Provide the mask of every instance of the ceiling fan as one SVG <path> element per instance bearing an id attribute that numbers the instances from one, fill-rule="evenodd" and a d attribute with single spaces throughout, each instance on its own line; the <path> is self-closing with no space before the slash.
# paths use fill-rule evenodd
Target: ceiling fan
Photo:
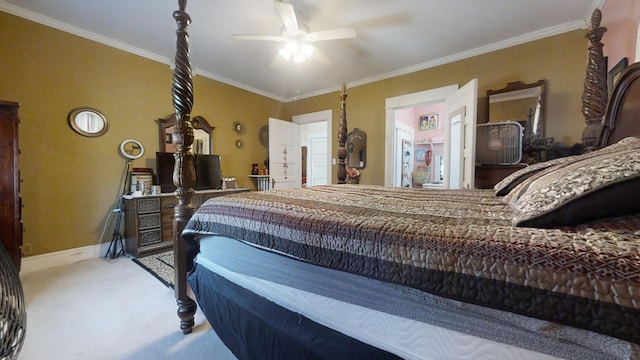
<path id="1" fill-rule="evenodd" d="M 354 38 L 358 35 L 353 27 L 345 27 L 313 32 L 310 32 L 307 26 L 298 23 L 293 5 L 290 3 L 275 1 L 276 8 L 283 22 L 283 30 L 281 36 L 259 35 L 232 35 L 232 38 L 240 40 L 257 40 L 266 41 L 285 42 L 285 46 L 278 53 L 287 60 L 291 59 L 296 62 L 301 62 L 310 57 L 314 49 L 310 43 L 314 42 L 330 40 Z"/>

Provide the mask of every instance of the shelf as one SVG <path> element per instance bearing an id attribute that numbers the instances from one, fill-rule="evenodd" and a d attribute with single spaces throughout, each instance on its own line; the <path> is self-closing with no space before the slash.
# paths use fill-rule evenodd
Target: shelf
<path id="1" fill-rule="evenodd" d="M 440 145 L 444 143 L 442 142 L 416 142 L 415 145 L 432 145 L 430 146 L 436 145 Z"/>

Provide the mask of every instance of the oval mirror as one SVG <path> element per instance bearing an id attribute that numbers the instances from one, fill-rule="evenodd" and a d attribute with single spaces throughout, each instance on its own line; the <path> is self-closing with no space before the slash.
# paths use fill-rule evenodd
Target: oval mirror
<path id="1" fill-rule="evenodd" d="M 365 168 L 366 164 L 366 133 L 356 128 L 347 135 L 347 144 L 346 142 L 347 154 L 346 165 L 351 168 L 360 169 Z"/>
<path id="2" fill-rule="evenodd" d="M 108 120 L 104 115 L 97 110 L 85 107 L 72 109 L 68 116 L 68 121 L 71 128 L 78 133 L 84 136 L 91 137 L 95 137 L 100 136 L 106 133 L 108 129 Z"/>

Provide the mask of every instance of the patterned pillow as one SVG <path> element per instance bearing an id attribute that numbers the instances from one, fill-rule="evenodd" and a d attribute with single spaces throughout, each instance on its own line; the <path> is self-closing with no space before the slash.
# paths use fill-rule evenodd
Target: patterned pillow
<path id="1" fill-rule="evenodd" d="M 518 199 L 514 203 L 514 216 L 512 220 L 514 226 L 523 226 L 544 228 L 576 225 L 586 221 L 628 214 L 640 211 L 640 202 L 635 197 L 640 191 L 640 151 L 632 149 L 601 154 L 570 163 L 539 176 L 520 192 Z"/>
<path id="2" fill-rule="evenodd" d="M 614 152 L 631 149 L 640 149 L 640 137 L 631 136 L 623 139 L 614 144 L 592 152 L 576 156 L 572 156 L 554 159 L 544 162 L 533 164 L 511 174 L 496 184 L 493 188 L 497 196 L 505 196 L 519 184 L 539 172 L 543 170 L 556 165 L 569 163 L 604 154 Z"/>
<path id="3" fill-rule="evenodd" d="M 570 157 L 564 157 L 551 160 L 530 165 L 509 175 L 495 185 L 494 189 L 496 196 L 502 196 L 506 195 L 511 191 L 519 184 L 539 172 L 552 166 L 566 162 L 575 157 L 574 155 Z"/>

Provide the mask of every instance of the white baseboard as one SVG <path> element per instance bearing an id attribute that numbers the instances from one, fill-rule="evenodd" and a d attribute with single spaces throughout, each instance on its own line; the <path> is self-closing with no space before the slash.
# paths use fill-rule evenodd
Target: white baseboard
<path id="1" fill-rule="evenodd" d="M 21 263 L 21 269 L 20 273 L 24 274 L 56 267 L 70 264 L 89 259 L 101 257 L 106 254 L 109 244 L 110 243 L 93 245 L 44 254 L 26 257 L 23 257 Z"/>

